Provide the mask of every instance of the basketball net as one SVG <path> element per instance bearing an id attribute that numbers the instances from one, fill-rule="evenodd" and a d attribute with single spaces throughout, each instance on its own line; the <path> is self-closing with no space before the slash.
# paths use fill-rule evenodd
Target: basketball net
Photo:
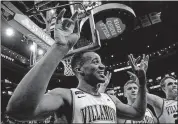
<path id="1" fill-rule="evenodd" d="M 61 62 L 63 63 L 64 67 L 64 75 L 67 76 L 74 76 L 75 75 L 73 71 L 72 70 L 71 64 L 71 60 L 73 56 L 71 56 L 64 58 Z"/>

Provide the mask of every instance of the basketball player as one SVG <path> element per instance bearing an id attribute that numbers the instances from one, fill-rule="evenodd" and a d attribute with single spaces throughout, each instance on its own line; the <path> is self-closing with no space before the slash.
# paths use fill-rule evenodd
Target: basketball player
<path id="1" fill-rule="evenodd" d="M 133 80 L 137 78 L 133 77 L 135 78 L 132 77 L 136 75 L 130 72 L 127 73 L 131 76 L 131 80 L 127 81 L 127 82 L 124 86 L 124 95 L 127 99 L 128 103 L 126 104 L 131 105 L 134 103 L 137 96 L 138 90 L 139 88 L 139 84 L 138 80 Z M 143 120 L 140 121 L 128 120 L 118 118 L 118 123 L 122 123 L 127 124 L 127 123 L 129 124 L 133 123 L 133 124 L 135 123 L 144 124 L 157 123 L 157 119 L 156 118 L 153 114 L 150 109 L 146 108 L 146 110 Z M 104 83 L 101 85 L 100 86 L 99 91 L 101 92 L 105 92 L 107 86 L 108 86 L 111 76 L 111 74 L 109 75 L 107 74 L 106 76 L 108 80 Z M 137 62 L 139 59 L 140 58 L 137 58 Z M 145 60 L 148 61 L 148 58 Z"/>
<path id="2" fill-rule="evenodd" d="M 138 82 L 132 81 L 134 80 L 129 80 L 124 86 L 124 95 L 127 99 L 128 103 L 126 104 L 131 105 L 134 103 L 134 102 L 137 96 L 138 90 L 139 87 Z M 149 108 L 146 108 L 145 116 L 144 116 L 143 120 L 139 121 L 130 120 L 118 119 L 118 123 L 131 124 L 131 123 L 134 124 L 136 123 L 137 124 L 137 123 L 142 124 L 146 124 L 157 123 L 157 119 L 156 118 L 153 114 Z"/>
<path id="3" fill-rule="evenodd" d="M 178 112 L 178 110 L 177 105 L 178 105 L 177 85 L 178 85 L 176 79 L 174 77 L 170 76 L 166 77 L 165 77 L 161 80 L 160 85 L 162 89 L 166 95 L 166 98 L 162 98 L 156 95 L 151 94 L 147 92 L 147 99 L 148 104 L 149 104 L 153 107 L 159 122 L 162 123 L 175 123 L 176 119 L 177 119 L 176 116 Z M 133 58 L 133 62 L 137 65 L 136 59 Z M 144 70 L 147 71 L 147 65 L 143 66 L 145 67 Z M 132 76 L 136 79 L 138 77 L 134 76 Z"/>
<path id="4" fill-rule="evenodd" d="M 107 94 L 101 93 L 98 92 L 98 83 L 105 83 L 105 74 L 104 76 L 105 66 L 101 62 L 100 56 L 93 52 L 82 52 L 74 55 L 71 65 L 74 72 L 79 82 L 78 87 L 73 89 L 57 88 L 46 94 L 44 94 L 47 88 L 50 79 L 58 64 L 80 37 L 79 26 L 76 20 L 77 16 L 77 12 L 69 19 L 62 18 L 66 10 L 62 10 L 58 16 L 54 34 L 56 42 L 46 54 L 44 57 L 39 60 L 33 68 L 29 71 L 18 85 L 9 101 L 7 107 L 7 111 L 8 115 L 18 120 L 24 121 L 27 120 L 38 120 L 46 118 L 53 113 L 55 113 L 55 123 L 117 123 L 116 115 L 125 119 L 140 120 L 142 119 L 146 109 L 146 76 L 145 72 L 142 68 L 138 68 L 133 62 L 132 58 L 130 58 L 133 68 L 136 72 L 139 78 L 140 86 L 138 96 L 135 101 L 131 106 L 124 104 L 119 100 L 115 97 L 110 98 Z M 72 28 L 74 28 L 74 32 L 72 33 Z"/>
<path id="5" fill-rule="evenodd" d="M 178 119 L 174 116 L 177 114 L 178 110 L 177 105 L 178 107 L 177 96 L 177 85 L 178 85 L 175 78 L 170 76 L 171 77 L 165 77 L 161 80 L 160 85 L 162 89 L 166 95 L 166 98 L 162 98 L 156 95 L 155 95 L 148 93 L 147 92 L 148 103 L 153 106 L 154 109 L 157 117 L 158 117 L 160 123 L 175 123 L 175 120 Z"/>

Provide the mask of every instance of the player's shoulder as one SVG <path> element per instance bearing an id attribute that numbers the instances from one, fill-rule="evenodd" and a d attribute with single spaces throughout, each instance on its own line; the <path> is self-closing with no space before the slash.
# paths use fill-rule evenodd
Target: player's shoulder
<path id="1" fill-rule="evenodd" d="M 114 95 L 105 94 L 107 95 L 111 98 L 114 103 L 120 103 L 121 101 Z"/>
<path id="2" fill-rule="evenodd" d="M 70 89 L 62 88 L 56 88 L 51 90 L 47 93 L 57 95 L 67 94 L 65 93 L 69 94 L 68 93 L 70 94 Z"/>
<path id="3" fill-rule="evenodd" d="M 171 103 L 175 104 L 176 103 L 177 105 L 177 100 L 164 99 L 164 103 L 167 104 L 173 104 Z"/>
<path id="4" fill-rule="evenodd" d="M 65 99 L 70 99 L 71 97 L 71 93 L 70 89 L 64 88 L 56 88 L 48 92 L 48 94 L 58 96 L 58 95 Z"/>
<path id="5" fill-rule="evenodd" d="M 63 100 L 69 102 L 67 103 L 71 104 L 72 97 L 71 94 L 71 90 L 66 88 L 56 88 L 48 92 L 48 94 L 56 96 L 60 96 Z"/>

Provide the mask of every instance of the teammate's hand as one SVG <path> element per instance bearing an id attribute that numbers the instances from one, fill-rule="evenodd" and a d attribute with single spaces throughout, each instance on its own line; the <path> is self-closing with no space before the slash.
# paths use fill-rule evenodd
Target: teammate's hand
<path id="1" fill-rule="evenodd" d="M 112 72 L 111 74 L 108 70 L 107 73 L 105 77 L 105 82 L 103 83 L 101 83 L 98 85 L 99 89 L 98 91 L 101 93 L 103 92 L 104 93 L 108 85 L 109 85 L 112 74 Z"/>
<path id="2" fill-rule="evenodd" d="M 59 45 L 66 46 L 70 48 L 72 48 L 76 43 L 80 37 L 80 33 L 79 22 L 77 19 L 78 13 L 77 11 L 72 15 L 70 19 L 68 18 L 63 18 L 64 12 L 65 14 L 66 9 L 63 9 L 59 14 L 56 20 L 56 22 L 54 32 L 54 38 L 57 44 Z"/>
<path id="3" fill-rule="evenodd" d="M 112 72 L 111 74 L 108 70 L 107 73 L 105 77 L 105 81 L 104 85 L 107 87 L 109 85 L 112 74 Z"/>
<path id="4" fill-rule="evenodd" d="M 143 59 L 141 60 L 140 67 L 141 68 L 146 72 L 147 72 L 148 66 L 149 56 L 147 55 L 146 57 L 145 54 L 143 54 Z"/>
<path id="5" fill-rule="evenodd" d="M 138 60 L 140 57 L 136 59 L 134 58 L 132 54 L 128 56 L 130 65 L 131 65 L 133 71 L 139 79 L 141 77 L 146 77 L 146 72 L 144 68 L 144 66 L 146 65 L 143 60 L 140 64 L 142 66 L 138 66 L 138 64 L 137 66 Z"/>

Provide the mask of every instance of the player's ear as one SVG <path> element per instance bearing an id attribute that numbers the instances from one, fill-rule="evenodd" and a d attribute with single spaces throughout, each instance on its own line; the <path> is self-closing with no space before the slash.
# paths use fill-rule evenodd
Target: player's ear
<path id="1" fill-rule="evenodd" d="M 80 68 L 78 67 L 77 67 L 73 70 L 78 73 L 80 72 Z"/>
<path id="2" fill-rule="evenodd" d="M 126 93 L 124 92 L 123 91 L 123 96 L 126 97 Z"/>
<path id="3" fill-rule="evenodd" d="M 165 86 L 162 86 L 161 88 L 165 93 Z"/>
<path id="4" fill-rule="evenodd" d="M 82 70 L 80 69 L 82 68 L 76 67 L 75 69 L 75 73 L 76 71 L 77 73 L 82 75 L 83 77 L 84 74 Z"/>

